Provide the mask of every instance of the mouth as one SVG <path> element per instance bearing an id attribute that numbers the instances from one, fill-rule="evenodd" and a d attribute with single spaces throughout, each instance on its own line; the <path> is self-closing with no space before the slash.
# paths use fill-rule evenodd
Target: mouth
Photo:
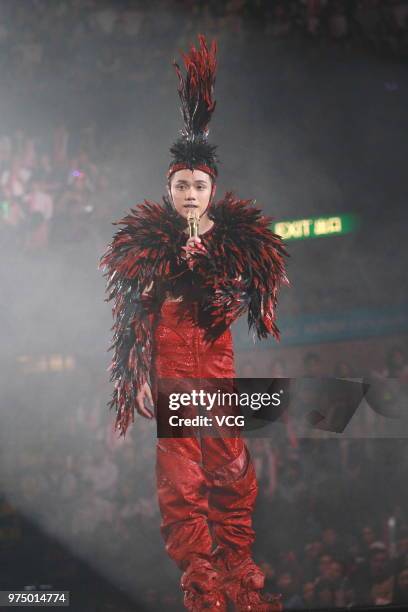
<path id="1" fill-rule="evenodd" d="M 192 204 L 187 204 L 183 206 L 184 208 L 189 209 L 197 209 L 198 207 L 198 205 Z"/>

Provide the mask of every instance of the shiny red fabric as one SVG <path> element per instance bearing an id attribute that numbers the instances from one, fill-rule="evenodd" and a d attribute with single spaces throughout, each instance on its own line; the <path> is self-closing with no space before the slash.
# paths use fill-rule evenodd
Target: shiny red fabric
<path id="1" fill-rule="evenodd" d="M 249 554 L 255 536 L 252 527 L 252 515 L 257 493 L 257 485 L 255 472 L 243 439 L 239 437 L 229 438 L 199 436 L 187 438 L 158 438 L 156 470 L 158 499 L 162 517 L 161 528 L 168 554 L 183 569 L 189 566 L 190 560 L 198 555 L 210 560 L 214 545 L 243 554 Z M 164 301 L 154 334 L 153 393 L 159 377 L 178 378 L 235 378 L 232 336 L 229 329 L 211 344 L 204 340 L 204 330 L 192 324 L 190 317 L 179 318 L 183 308 L 189 308 L 189 314 L 197 315 L 198 303 L 186 306 L 182 302 Z"/>

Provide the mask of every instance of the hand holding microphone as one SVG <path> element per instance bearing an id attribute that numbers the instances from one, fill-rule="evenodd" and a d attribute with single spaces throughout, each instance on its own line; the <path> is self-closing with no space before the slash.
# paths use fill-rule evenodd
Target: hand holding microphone
<path id="1" fill-rule="evenodd" d="M 198 254 L 203 254 L 207 253 L 207 250 L 202 243 L 200 237 L 194 237 L 189 238 L 185 246 L 182 247 L 185 253 L 185 259 L 190 269 L 193 269 L 195 262 L 194 256 Z"/>
<path id="2" fill-rule="evenodd" d="M 190 269 L 193 269 L 195 261 L 194 260 L 194 255 L 207 253 L 206 248 L 202 245 L 201 240 L 198 234 L 199 223 L 199 219 L 195 211 L 190 211 L 187 221 L 188 223 L 189 232 L 190 236 L 185 246 L 182 247 L 185 253 L 185 258 Z"/>

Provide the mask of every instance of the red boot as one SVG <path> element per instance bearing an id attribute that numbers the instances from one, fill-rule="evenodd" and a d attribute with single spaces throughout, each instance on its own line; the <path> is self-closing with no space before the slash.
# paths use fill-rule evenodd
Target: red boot
<path id="1" fill-rule="evenodd" d="M 181 578 L 181 587 L 184 592 L 184 604 L 187 610 L 194 612 L 200 612 L 204 610 L 210 611 L 227 612 L 227 601 L 225 595 L 220 591 L 221 581 L 221 575 L 206 558 L 194 556 Z"/>
<path id="2" fill-rule="evenodd" d="M 238 552 L 233 555 L 235 559 L 230 555 L 226 554 L 225 550 L 216 549 L 214 552 L 214 566 L 217 567 L 222 575 L 222 589 L 227 597 L 233 604 L 235 612 L 283 612 L 283 606 L 281 599 L 281 594 L 275 595 L 264 595 L 260 592 L 263 589 L 265 577 L 263 572 L 255 563 L 249 555 L 239 557 Z"/>

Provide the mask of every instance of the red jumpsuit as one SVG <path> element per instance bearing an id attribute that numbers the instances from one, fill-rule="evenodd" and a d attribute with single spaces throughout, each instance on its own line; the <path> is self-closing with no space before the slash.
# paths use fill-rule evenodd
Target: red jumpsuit
<path id="1" fill-rule="evenodd" d="M 250 550 L 255 536 L 252 526 L 252 515 L 258 490 L 255 472 L 246 446 L 242 438 L 204 437 L 198 438 L 160 438 L 157 442 L 157 457 L 156 470 L 158 499 L 162 517 L 161 530 L 169 556 L 184 570 L 192 563 L 202 563 L 201 581 L 197 588 L 201 590 L 211 589 L 212 574 L 207 562 L 215 563 L 217 559 L 224 559 L 233 566 L 251 558 Z M 154 333 L 153 385 L 155 389 L 158 377 L 181 378 L 235 378 L 232 336 L 229 328 L 211 344 L 205 341 L 203 328 L 193 325 L 187 316 L 180 320 L 180 308 L 188 308 L 197 314 L 198 302 L 186 306 L 177 301 L 164 301 Z M 207 605 L 212 609 L 226 609 L 215 598 Z M 258 589 L 263 585 L 263 578 L 256 567 Z M 182 584 L 186 592 L 191 585 L 187 576 Z M 192 610 L 203 608 L 191 606 Z M 232 587 L 236 590 L 237 581 Z"/>
<path id="2" fill-rule="evenodd" d="M 157 443 L 157 490 L 162 519 L 161 528 L 168 554 L 176 561 L 180 568 L 185 569 L 192 555 L 198 554 L 207 558 L 211 557 L 213 542 L 223 548 L 231 549 L 241 555 L 249 552 L 254 539 L 251 518 L 257 493 L 257 484 L 254 469 L 245 444 L 242 438 L 202 437 L 192 438 L 160 438 Z M 154 373 L 156 377 L 189 378 L 235 378 L 232 337 L 229 328 L 211 345 L 205 342 L 202 328 L 193 326 L 187 318 L 179 323 L 176 313 L 180 311 L 181 302 L 165 301 L 162 307 L 158 324 L 155 330 Z"/>

